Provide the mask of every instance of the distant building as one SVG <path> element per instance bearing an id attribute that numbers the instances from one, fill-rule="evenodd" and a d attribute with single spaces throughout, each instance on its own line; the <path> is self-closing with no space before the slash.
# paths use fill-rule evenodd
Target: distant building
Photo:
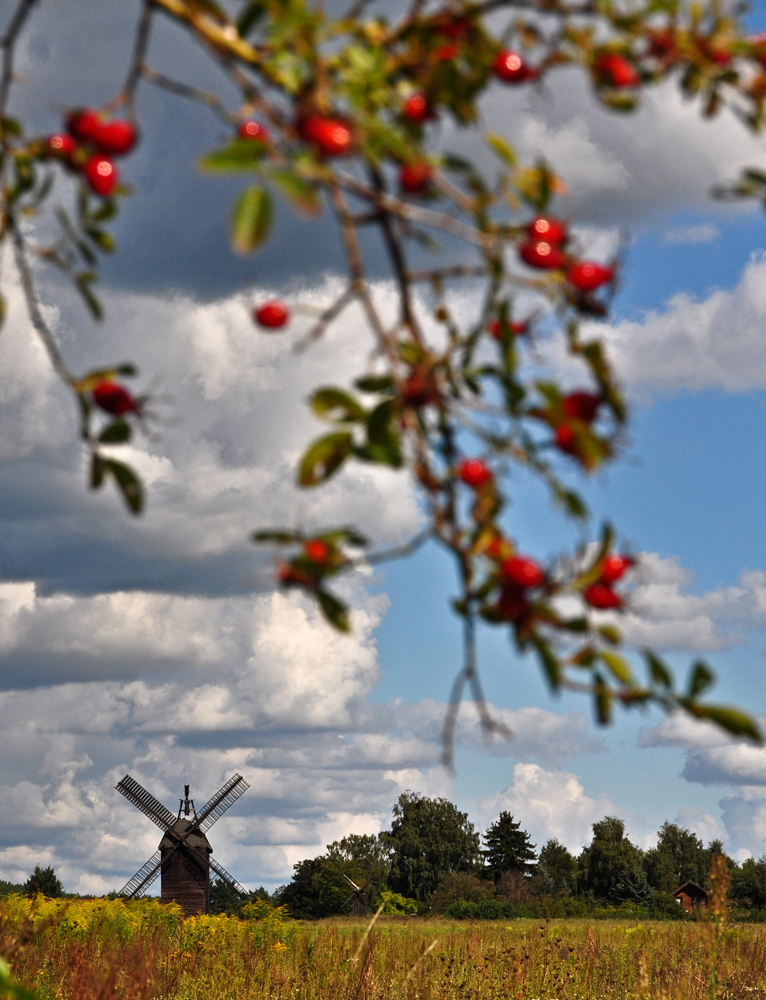
<path id="1" fill-rule="evenodd" d="M 687 912 L 691 912 L 695 909 L 706 908 L 708 904 L 709 892 L 693 881 L 687 881 L 672 894 Z"/>

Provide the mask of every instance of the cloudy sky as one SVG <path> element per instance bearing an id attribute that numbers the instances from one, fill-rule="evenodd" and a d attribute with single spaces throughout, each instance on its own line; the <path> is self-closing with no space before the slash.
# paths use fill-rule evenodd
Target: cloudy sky
<path id="1" fill-rule="evenodd" d="M 24 880 L 35 863 L 53 864 L 69 890 L 99 892 L 119 887 L 157 847 L 157 831 L 113 790 L 127 771 L 174 810 L 185 779 L 203 802 L 237 769 L 252 787 L 212 832 L 215 855 L 246 886 L 285 883 L 293 865 L 348 832 L 375 832 L 387 825 L 396 797 L 406 789 L 451 797 L 483 828 L 506 808 L 520 819 L 538 845 L 554 835 L 574 850 L 588 841 L 591 824 L 609 812 L 622 816 L 636 842 L 647 847 L 664 819 L 680 822 L 707 840 L 718 835 L 738 858 L 766 853 L 766 752 L 728 740 L 709 727 L 655 714 L 623 717 L 606 732 L 593 726 L 588 706 L 573 695 L 552 701 L 532 664 L 518 659 L 501 633 L 481 635 L 481 663 L 488 697 L 516 737 L 487 744 L 468 704 L 460 717 L 456 775 L 439 767 L 439 729 L 460 655 L 459 628 L 446 607 L 454 586 L 450 567 L 435 550 L 342 585 L 357 609 L 351 638 L 335 636 L 299 596 L 274 592 L 270 563 L 246 541 L 257 526 L 353 523 L 383 544 L 402 542 L 421 525 L 418 499 L 404 477 L 353 466 L 317 493 L 301 494 L 291 485 L 295 460 L 316 429 L 301 403 L 316 384 L 348 381 L 359 367 L 361 317 L 350 309 L 319 346 L 298 358 L 289 337 L 266 337 L 253 329 L 248 308 L 277 290 L 299 307 L 329 303 L 343 273 L 330 221 L 306 222 L 279 206 L 277 230 L 263 254 L 245 261 L 230 254 L 225 219 L 240 182 L 202 177 L 193 160 L 227 137 L 219 120 L 164 93 L 144 89 L 138 102 L 144 140 L 123 171 L 135 190 L 115 227 L 121 251 L 103 270 L 106 321 L 95 327 L 71 292 L 41 275 L 47 315 L 75 372 L 130 357 L 157 398 L 151 437 L 137 439 L 130 456 L 149 486 L 146 516 L 129 521 L 113 493 L 88 494 L 73 409 L 31 333 L 10 268 L 2 270 L 11 307 L 0 345 L 0 777 L 0 879 Z M 624 119 L 598 109 L 578 75 L 567 71 L 537 93 L 491 89 L 484 102 L 482 127 L 504 133 L 527 158 L 542 153 L 559 167 L 570 189 L 563 208 L 596 254 L 629 231 L 632 243 L 613 322 L 603 330 L 634 407 L 630 446 L 623 461 L 584 487 L 598 520 L 607 512 L 642 558 L 626 632 L 636 648 L 650 642 L 684 672 L 694 656 L 705 655 L 720 677 L 717 699 L 742 704 L 766 720 L 766 535 L 762 529 L 766 424 L 766 219 L 761 211 L 713 204 L 708 190 L 746 164 L 766 165 L 766 149 L 731 118 L 706 123 L 668 85 L 648 95 L 641 113 Z M 56 130 L 66 106 L 103 104 L 121 87 L 136 8 L 85 0 L 45 0 L 24 35 L 15 107 L 42 134 Z M 535 484 L 518 480 L 511 529 L 527 550 L 549 557 L 572 544 L 572 536 Z M 149 55 L 152 66 L 219 91 L 235 110 L 235 97 L 179 33 L 161 25 Z M 475 147 L 475 139 L 441 124 L 433 141 L 458 152 Z M 392 296 L 380 258 L 371 247 L 376 294 L 384 305 Z M 566 368 L 555 344 L 540 343 L 540 360 Z"/>

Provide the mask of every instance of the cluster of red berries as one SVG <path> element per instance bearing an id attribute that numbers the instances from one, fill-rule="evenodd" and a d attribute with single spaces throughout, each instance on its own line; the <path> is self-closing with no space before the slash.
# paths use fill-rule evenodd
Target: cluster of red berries
<path id="1" fill-rule="evenodd" d="M 521 259 L 527 266 L 541 270 L 566 269 L 566 275 L 569 285 L 580 293 L 589 293 L 612 281 L 614 277 L 614 268 L 590 261 L 574 261 L 566 255 L 564 248 L 568 240 L 568 231 L 565 223 L 558 219 L 539 215 L 527 226 L 527 238 L 518 246 L 518 252 Z"/>
<path id="2" fill-rule="evenodd" d="M 589 427 L 596 419 L 603 401 L 603 397 L 586 391 L 575 391 L 565 396 L 562 401 L 562 408 L 564 419 L 555 429 L 555 441 L 558 448 L 564 453 L 575 456 L 579 455 L 576 427 L 576 422 L 586 423 Z"/>
<path id="3" fill-rule="evenodd" d="M 583 592 L 583 597 L 587 604 L 597 610 L 613 610 L 621 608 L 624 603 L 623 598 L 612 588 L 634 564 L 633 558 L 616 554 L 610 554 L 605 557 L 601 565 L 600 575 L 598 580 L 587 587 Z"/>
<path id="4" fill-rule="evenodd" d="M 73 170 L 81 171 L 90 189 L 99 196 L 107 197 L 113 194 L 119 183 L 119 172 L 113 161 L 117 157 L 127 154 L 134 148 L 138 135 L 135 125 L 130 120 L 120 119 L 105 120 L 95 109 L 79 109 L 71 112 L 66 119 L 66 130 L 48 137 L 46 145 L 47 153 L 60 159 Z"/>

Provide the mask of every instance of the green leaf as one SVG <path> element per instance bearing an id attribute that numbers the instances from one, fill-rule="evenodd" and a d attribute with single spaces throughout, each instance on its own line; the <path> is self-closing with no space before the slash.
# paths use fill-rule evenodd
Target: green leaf
<path id="1" fill-rule="evenodd" d="M 369 376 L 357 379 L 354 384 L 360 391 L 368 393 L 376 393 L 388 391 L 393 388 L 393 379 L 389 376 Z"/>
<path id="2" fill-rule="evenodd" d="M 131 438 L 132 430 L 129 424 L 123 420 L 116 420 L 107 426 L 101 433 L 98 438 L 99 442 L 106 444 L 120 444 L 128 442 Z"/>
<path id="3" fill-rule="evenodd" d="M 332 387 L 325 387 L 316 391 L 313 395 L 310 402 L 311 409 L 317 416 L 345 421 L 358 422 L 366 420 L 368 414 L 350 395 L 342 390 Z"/>
<path id="4" fill-rule="evenodd" d="M 377 445 L 387 448 L 393 448 L 398 449 L 399 443 L 399 437 L 392 428 L 392 421 L 395 409 L 393 400 L 387 399 L 380 403 L 371 413 L 367 421 L 367 433 L 370 444 Z"/>
<path id="5" fill-rule="evenodd" d="M 91 461 L 90 476 L 90 485 L 91 489 L 96 490 L 100 488 L 103 484 L 105 471 L 103 461 L 97 453 L 93 453 Z"/>
<path id="6" fill-rule="evenodd" d="M 744 736 L 759 744 L 763 743 L 763 735 L 754 720 L 744 713 L 726 706 L 701 706 L 703 716 L 708 718 L 726 731 L 736 736 Z"/>
<path id="7" fill-rule="evenodd" d="M 236 251 L 244 255 L 251 253 L 265 240 L 270 231 L 272 218 L 272 203 L 268 192 L 260 186 L 254 185 L 245 190 L 238 199 L 233 209 L 231 221 L 231 241 Z"/>
<path id="8" fill-rule="evenodd" d="M 484 138 L 496 154 L 510 167 L 515 167 L 517 163 L 517 158 L 514 151 L 504 138 L 495 133 L 487 133 Z"/>
<path id="9" fill-rule="evenodd" d="M 269 531 L 259 531 L 252 533 L 251 538 L 255 543 L 269 542 L 279 544 L 291 544 L 302 540 L 301 536 L 294 533 L 281 531 Z"/>
<path id="10" fill-rule="evenodd" d="M 259 162 L 265 154 L 268 148 L 266 144 L 256 139 L 237 140 L 226 147 L 208 154 L 198 161 L 198 165 L 203 171 L 220 173 L 243 172 L 251 172 L 257 169 Z"/>
<path id="11" fill-rule="evenodd" d="M 610 651 L 603 651 L 598 655 L 602 662 L 607 666 L 610 671 L 622 684 L 629 685 L 632 683 L 632 676 L 629 664 L 620 656 Z"/>
<path id="12" fill-rule="evenodd" d="M 269 176 L 296 209 L 301 212 L 311 215 L 317 214 L 320 209 L 320 202 L 318 193 L 313 184 L 287 169 L 275 169 L 269 173 Z"/>
<path id="13" fill-rule="evenodd" d="M 236 23 L 238 32 L 241 38 L 246 38 L 248 34 L 265 12 L 265 7 L 262 0 L 250 0 L 241 13 Z"/>
<path id="14" fill-rule="evenodd" d="M 663 662 L 651 650 L 645 649 L 643 652 L 649 668 L 651 677 L 653 683 L 661 686 L 666 689 L 672 688 L 673 681 L 670 672 Z"/>
<path id="15" fill-rule="evenodd" d="M 560 664 L 558 659 L 553 652 L 548 644 L 539 635 L 535 635 L 532 640 L 536 648 L 547 679 L 553 691 L 557 691 L 560 686 L 561 677 Z"/>
<path id="16" fill-rule="evenodd" d="M 102 459 L 104 469 L 113 476 L 118 487 L 130 511 L 134 514 L 140 514 L 143 508 L 144 498 L 142 484 L 134 471 L 126 465 L 111 459 Z"/>
<path id="17" fill-rule="evenodd" d="M 350 632 L 350 625 L 347 607 L 333 595 L 321 589 L 317 591 L 317 595 L 321 609 L 325 617 L 330 624 L 340 632 Z"/>
<path id="18" fill-rule="evenodd" d="M 92 272 L 83 272 L 75 276 L 75 286 L 83 298 L 90 312 L 94 319 L 99 320 L 103 318 L 103 309 L 99 300 L 93 292 L 90 286 L 92 282 L 96 280 L 96 275 Z"/>
<path id="19" fill-rule="evenodd" d="M 312 443 L 302 457 L 298 472 L 298 484 L 305 487 L 314 486 L 326 480 L 339 469 L 351 451 L 352 441 L 352 435 L 347 432 L 337 432 L 318 439 Z"/>
<path id="20" fill-rule="evenodd" d="M 115 251 L 116 247 L 116 243 L 112 234 L 104 230 L 89 227 L 86 231 L 87 236 L 105 253 L 111 253 Z"/>
<path id="21" fill-rule="evenodd" d="M 599 633 L 605 641 L 613 645 L 618 645 L 621 641 L 621 633 L 615 626 L 609 625 L 603 625 L 598 628 Z"/>
<path id="22" fill-rule="evenodd" d="M 693 665 L 688 688 L 688 698 L 693 699 L 710 687 L 715 682 L 715 675 L 703 661 L 698 661 Z"/>
<path id="23" fill-rule="evenodd" d="M 594 706 L 598 722 L 602 725 L 607 725 L 611 720 L 612 697 L 611 692 L 601 676 L 597 673 L 594 679 L 595 683 L 594 690 Z"/>

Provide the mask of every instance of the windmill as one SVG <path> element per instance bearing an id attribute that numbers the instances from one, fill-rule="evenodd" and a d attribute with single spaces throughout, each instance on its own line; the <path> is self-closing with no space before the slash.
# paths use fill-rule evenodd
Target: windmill
<path id="1" fill-rule="evenodd" d="M 189 785 L 185 785 L 177 817 L 127 773 L 115 788 L 164 832 L 158 849 L 125 885 L 118 895 L 129 898 L 142 896 L 161 873 L 161 903 L 179 902 L 186 916 L 210 912 L 210 870 L 243 897 L 248 893 L 222 866 L 211 858 L 212 849 L 205 835 L 210 828 L 250 786 L 241 775 L 235 773 L 197 813 L 194 803 L 189 797 Z"/>
<path id="2" fill-rule="evenodd" d="M 366 894 L 363 888 L 359 886 L 346 875 L 342 873 L 344 878 L 352 888 L 352 896 L 348 898 L 352 901 L 352 912 L 354 916 L 365 916 L 367 913 L 367 899 Z"/>

